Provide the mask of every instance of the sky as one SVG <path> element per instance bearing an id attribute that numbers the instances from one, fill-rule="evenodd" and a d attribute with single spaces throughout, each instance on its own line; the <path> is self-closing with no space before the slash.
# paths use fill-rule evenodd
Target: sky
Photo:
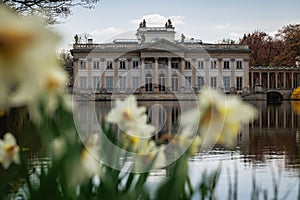
<path id="1" fill-rule="evenodd" d="M 236 40 L 242 37 L 244 33 L 250 33 L 256 30 L 263 31 L 273 36 L 279 29 L 286 25 L 291 24 L 300 23 L 300 0 L 194 0 L 175 0 L 171 1 L 163 0 L 102 0 L 96 4 L 94 9 L 88 9 L 80 7 L 74 7 L 72 15 L 65 19 L 61 19 L 62 23 L 53 26 L 53 28 L 62 38 L 58 49 L 71 49 L 74 41 L 75 34 L 88 33 L 94 41 L 96 43 L 112 42 L 113 39 L 135 39 L 135 34 L 140 22 L 145 18 L 147 22 L 147 26 L 163 26 L 168 19 L 171 19 L 178 38 L 183 33 L 188 38 L 200 39 L 206 43 L 215 43 L 225 38 Z"/>

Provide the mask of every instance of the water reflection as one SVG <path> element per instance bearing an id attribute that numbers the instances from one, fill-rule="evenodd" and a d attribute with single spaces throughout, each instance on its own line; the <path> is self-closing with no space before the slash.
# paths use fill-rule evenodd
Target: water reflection
<path id="1" fill-rule="evenodd" d="M 269 105 L 263 101 L 258 101 L 254 102 L 249 102 L 259 109 L 259 117 L 243 127 L 237 138 L 237 148 L 230 151 L 218 146 L 208 152 L 201 152 L 191 159 L 190 165 L 192 181 L 196 183 L 201 177 L 201 173 L 206 169 L 216 169 L 221 161 L 224 170 L 219 181 L 219 194 L 227 193 L 228 186 L 228 177 L 233 177 L 233 165 L 237 168 L 239 175 L 238 183 L 239 187 L 239 199 L 249 198 L 251 190 L 248 186 L 252 184 L 253 171 L 255 171 L 258 183 L 263 183 L 262 187 L 272 190 L 272 168 L 279 168 L 281 171 L 281 187 L 279 192 L 284 193 L 291 188 L 291 199 L 296 199 L 298 192 L 298 181 L 300 165 L 299 150 L 300 134 L 299 130 L 300 122 L 300 102 L 293 102 L 285 101 L 279 105 Z M 180 117 L 181 113 L 196 106 L 194 101 L 179 102 L 175 101 L 140 101 L 138 105 L 147 107 L 148 122 L 153 124 L 157 127 L 157 131 L 153 137 L 157 139 L 161 134 L 168 133 L 176 134 L 180 128 Z M 100 123 L 112 107 L 113 102 L 101 102 L 79 101 L 74 103 L 74 119 L 77 123 L 81 133 L 84 140 L 90 132 L 96 132 L 100 130 Z M 2 135 L 8 130 L 17 135 L 22 147 L 28 147 L 38 151 L 37 148 L 39 141 L 36 139 L 38 135 L 29 121 L 29 116 L 23 109 L 19 109 L 0 117 L 0 135 Z M 161 170 L 151 178 L 156 179 L 166 172 Z M 230 168 L 231 174 L 226 173 L 226 168 Z"/>
<path id="2" fill-rule="evenodd" d="M 299 129 L 300 121 L 299 115 L 294 111 L 293 102 L 286 101 L 279 105 L 268 105 L 264 102 L 250 102 L 254 105 L 261 111 L 258 118 L 249 124 L 249 130 L 243 133 L 239 141 L 239 145 L 241 153 L 244 157 L 245 163 L 249 162 L 255 164 L 260 164 L 265 163 L 269 160 L 274 159 L 282 159 L 285 168 L 299 168 L 300 164 L 299 151 Z"/>
<path id="3" fill-rule="evenodd" d="M 181 113 L 196 107 L 197 106 L 195 101 L 186 101 L 182 102 L 174 101 L 138 101 L 139 106 L 145 106 L 147 111 L 146 111 L 148 118 L 148 123 L 152 124 L 156 127 L 156 131 L 153 136 L 156 140 L 162 135 L 166 133 L 170 133 L 175 134 L 180 130 Z M 74 119 L 80 130 L 82 136 L 87 137 L 89 133 L 93 132 L 97 132 L 101 131 L 99 124 L 104 119 L 106 115 L 114 104 L 114 102 L 99 102 L 83 101 L 79 101 L 74 103 Z"/>
<path id="4" fill-rule="evenodd" d="M 279 155 L 284 155 L 285 162 L 287 167 L 299 167 L 299 132 L 300 118 L 293 109 L 295 106 L 294 104 L 292 108 L 292 103 L 287 101 L 279 105 L 269 105 L 263 101 L 259 101 L 255 102 L 249 102 L 259 109 L 259 117 L 243 127 L 237 139 L 237 142 L 239 150 L 245 159 L 245 163 L 249 162 L 260 163 Z M 138 105 L 147 107 L 148 122 L 156 126 L 157 130 L 154 138 L 159 138 L 162 134 L 167 133 L 176 134 L 180 128 L 180 116 L 182 112 L 194 108 L 196 105 L 194 101 L 179 102 L 175 101 L 140 101 Z M 76 102 L 76 109 L 74 112 L 74 118 L 77 118 L 85 136 L 89 133 L 99 131 L 99 123 L 106 115 L 112 107 L 113 102 L 94 102 L 82 101 L 80 102 Z"/>

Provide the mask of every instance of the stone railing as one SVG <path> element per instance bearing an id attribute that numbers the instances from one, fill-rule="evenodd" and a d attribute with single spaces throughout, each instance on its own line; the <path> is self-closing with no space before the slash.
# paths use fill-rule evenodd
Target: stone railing
<path id="1" fill-rule="evenodd" d="M 73 47 L 75 49 L 89 49 L 93 48 L 104 49 L 134 49 L 139 48 L 139 45 L 130 43 L 131 44 L 119 43 L 109 43 L 107 44 L 74 44 Z"/>

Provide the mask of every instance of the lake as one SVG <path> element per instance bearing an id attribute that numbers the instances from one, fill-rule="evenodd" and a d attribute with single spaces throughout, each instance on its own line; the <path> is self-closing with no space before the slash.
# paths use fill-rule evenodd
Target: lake
<path id="1" fill-rule="evenodd" d="M 299 134 L 300 122 L 300 102 L 294 101 L 285 101 L 279 104 L 268 104 L 264 101 L 248 102 L 255 106 L 259 111 L 259 117 L 243 126 L 241 131 L 236 139 L 237 145 L 235 149 L 231 150 L 227 150 L 219 146 L 214 147 L 208 151 L 201 152 L 194 156 L 190 161 L 190 172 L 193 184 L 200 180 L 204 171 L 211 172 L 217 169 L 221 165 L 221 172 L 219 181 L 217 187 L 217 193 L 218 199 L 228 199 L 230 184 L 234 189 L 234 183 L 237 183 L 237 194 L 238 199 L 250 199 L 254 182 L 260 193 L 260 199 L 263 195 L 269 199 L 275 197 L 286 199 L 297 199 L 298 195 L 300 162 L 299 157 L 300 153 L 299 148 L 300 132 Z M 164 133 L 171 133 L 176 134 L 180 125 L 180 113 L 185 110 L 191 109 L 195 105 L 195 101 L 183 101 L 179 102 L 173 101 L 140 101 L 138 105 L 147 106 L 148 122 L 154 124 L 157 128 L 157 134 L 153 135 L 154 140 Z M 92 102 L 82 101 L 75 104 L 74 115 L 75 121 L 83 126 L 82 137 L 86 134 L 99 131 L 98 121 L 102 119 L 112 106 L 113 102 Z M 165 177 L 165 170 L 158 170 L 153 172 L 149 182 L 157 183 Z M 274 190 L 277 186 L 278 193 Z"/>
<path id="2" fill-rule="evenodd" d="M 202 151 L 190 159 L 189 165 L 192 184 L 196 185 L 201 178 L 204 171 L 211 172 L 215 170 L 220 166 L 221 170 L 220 178 L 217 187 L 217 195 L 218 199 L 228 199 L 230 187 L 233 191 L 236 183 L 237 199 L 250 199 L 254 182 L 259 190 L 261 200 L 264 194 L 269 200 L 275 196 L 274 189 L 277 184 L 278 192 L 278 198 L 287 199 L 298 199 L 300 169 L 299 150 L 300 134 L 299 130 L 300 126 L 300 102 L 296 101 L 285 101 L 280 104 L 269 105 L 264 101 L 251 102 L 259 111 L 259 117 L 248 124 L 243 126 L 241 131 L 236 139 L 237 145 L 235 149 L 229 150 L 225 149 L 220 146 L 216 146 L 208 150 Z M 176 134 L 180 126 L 180 113 L 195 106 L 195 101 L 139 101 L 139 105 L 147 106 L 148 121 L 157 127 L 157 132 L 153 135 L 153 139 L 157 139 L 161 134 L 168 133 Z M 78 101 L 74 103 L 74 119 L 80 131 L 80 137 L 84 140 L 89 133 L 99 131 L 99 122 L 103 119 L 107 112 L 111 109 L 113 102 Z M 21 146 L 29 148 L 33 158 L 37 158 L 40 145 L 36 132 L 31 123 L 21 120 L 27 115 L 26 111 L 20 110 L 13 110 L 9 115 L 1 117 L 1 135 L 6 130 L 12 131 L 16 136 Z M 149 180 L 149 184 L 154 186 L 164 179 L 166 175 L 165 170 L 157 170 L 152 172 Z"/>

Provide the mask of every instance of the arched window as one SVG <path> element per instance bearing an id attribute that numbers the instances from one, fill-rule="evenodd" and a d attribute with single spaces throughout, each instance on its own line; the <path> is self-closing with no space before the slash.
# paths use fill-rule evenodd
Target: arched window
<path id="1" fill-rule="evenodd" d="M 178 81 L 179 83 L 178 76 L 179 75 L 173 74 L 172 76 L 172 80 L 171 84 L 172 88 L 172 91 L 178 91 L 179 89 L 179 85 Z"/>
<path id="2" fill-rule="evenodd" d="M 158 78 L 158 82 L 159 86 L 158 84 L 159 91 L 165 91 L 166 79 L 165 75 L 164 74 L 160 74 Z"/>
<path id="3" fill-rule="evenodd" d="M 152 81 L 153 83 L 152 75 L 148 74 L 147 74 L 145 78 L 145 91 L 148 92 L 152 91 L 153 90 Z"/>

